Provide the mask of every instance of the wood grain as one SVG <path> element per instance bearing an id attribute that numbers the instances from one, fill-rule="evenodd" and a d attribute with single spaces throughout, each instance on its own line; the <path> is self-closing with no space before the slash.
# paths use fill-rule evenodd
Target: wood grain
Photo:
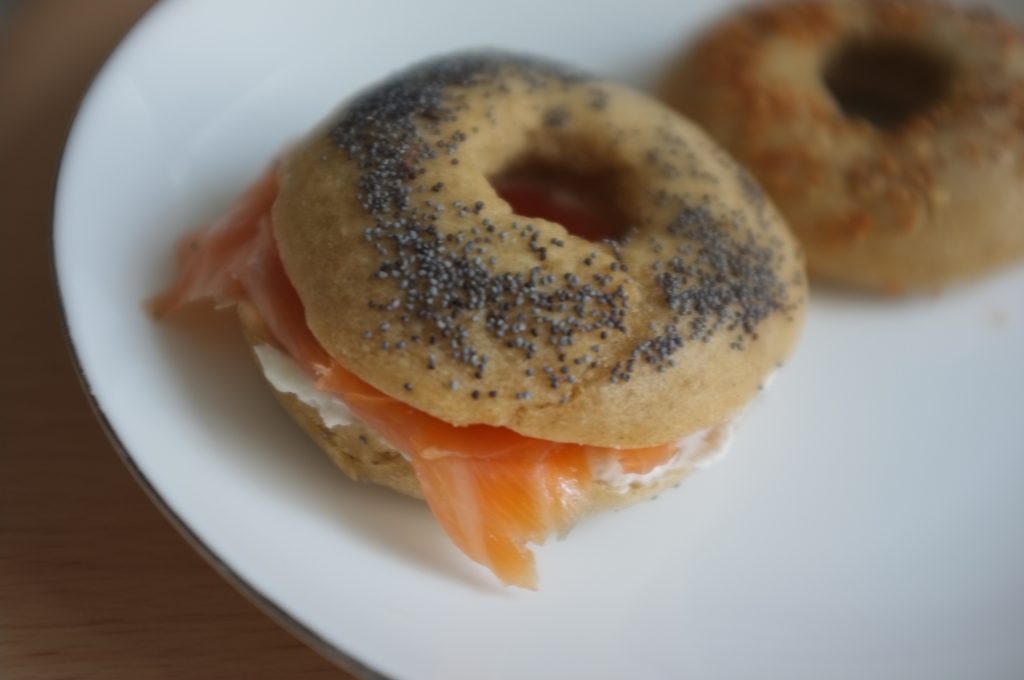
<path id="1" fill-rule="evenodd" d="M 74 111 L 93 74 L 117 41 L 147 8 L 150 0 L 33 0 L 16 5 L 0 24 L 0 344 L 0 676 L 5 679 L 68 678 L 112 679 L 205 678 L 350 678 L 268 619 L 214 572 L 169 525 L 134 482 L 101 432 L 79 387 L 63 338 L 51 276 L 50 253 L 51 204 L 59 157 Z"/>

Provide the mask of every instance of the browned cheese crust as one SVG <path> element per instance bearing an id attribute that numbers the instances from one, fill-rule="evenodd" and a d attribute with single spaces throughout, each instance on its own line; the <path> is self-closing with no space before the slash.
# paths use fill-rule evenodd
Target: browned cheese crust
<path id="1" fill-rule="evenodd" d="M 1024 256 L 1024 43 L 1021 32 L 987 11 L 920 0 L 837 0 L 788 2 L 752 6 L 726 19 L 682 58 L 663 81 L 662 94 L 669 103 L 701 124 L 759 178 L 805 247 L 812 275 L 877 290 L 929 289 L 982 272 Z"/>
<path id="2" fill-rule="evenodd" d="M 423 64 L 361 95 L 290 153 L 282 164 L 273 224 L 284 265 L 302 300 L 311 332 L 340 363 L 383 392 L 454 425 L 489 424 L 543 439 L 623 448 L 657 445 L 727 420 L 752 397 L 764 377 L 789 354 L 801 327 L 806 292 L 802 256 L 775 209 L 748 174 L 695 127 L 659 103 L 619 85 L 595 81 L 543 63 L 490 55 L 464 55 Z M 600 182 L 627 223 L 619 241 L 594 242 L 572 235 L 558 223 L 514 214 L 489 179 L 522 164 L 562 167 Z"/>
<path id="3" fill-rule="evenodd" d="M 280 392 L 275 389 L 274 393 L 283 407 L 340 469 L 354 481 L 377 484 L 411 497 L 422 499 L 423 495 L 413 469 L 407 460 L 396 450 L 376 436 L 373 431 L 361 424 L 345 426 L 326 427 L 316 410 L 301 401 L 293 394 Z M 584 512 L 590 514 L 602 511 L 621 508 L 652 497 L 679 484 L 694 468 L 680 467 L 670 470 L 648 485 L 634 485 L 624 492 L 595 479 L 582 489 L 586 499 Z M 270 333 L 254 308 L 249 303 L 239 303 L 237 310 L 245 338 L 252 348 L 265 344 L 274 345 Z M 696 455 L 718 448 L 726 434 L 727 425 L 711 434 L 703 442 L 704 450 Z"/>

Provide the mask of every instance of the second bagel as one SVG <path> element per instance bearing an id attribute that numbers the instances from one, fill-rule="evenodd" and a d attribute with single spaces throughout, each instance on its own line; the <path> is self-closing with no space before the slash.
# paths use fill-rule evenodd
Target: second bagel
<path id="1" fill-rule="evenodd" d="M 666 101 L 702 125 L 760 179 L 806 249 L 809 270 L 820 278 L 877 291 L 931 290 L 1024 258 L 1024 45 L 1024 33 L 990 11 L 927 0 L 787 0 L 742 8 L 708 33 L 672 67 L 661 88 Z"/>

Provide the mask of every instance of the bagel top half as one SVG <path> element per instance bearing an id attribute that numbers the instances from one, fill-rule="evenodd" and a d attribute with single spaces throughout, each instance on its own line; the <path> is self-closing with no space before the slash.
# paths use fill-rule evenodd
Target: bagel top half
<path id="1" fill-rule="evenodd" d="M 691 124 L 649 98 L 618 85 L 592 80 L 552 65 L 506 55 L 474 54 L 444 58 L 415 67 L 360 95 L 291 152 L 280 167 L 280 192 L 272 213 L 275 237 L 287 272 L 302 301 L 311 332 L 344 367 L 387 394 L 454 425 L 490 424 L 548 440 L 625 448 L 657 445 L 724 421 L 742 407 L 791 349 L 800 330 L 806 294 L 802 256 L 777 212 L 749 175 Z M 617 239 L 594 242 L 572 234 L 558 223 L 516 213 L 491 184 L 504 173 L 520 169 L 554 169 L 584 179 L 594 200 L 607 201 L 622 229 Z"/>

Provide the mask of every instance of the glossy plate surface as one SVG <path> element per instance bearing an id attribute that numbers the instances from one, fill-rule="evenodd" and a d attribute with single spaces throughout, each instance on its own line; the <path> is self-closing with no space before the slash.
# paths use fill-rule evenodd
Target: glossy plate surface
<path id="1" fill-rule="evenodd" d="M 173 245 L 187 228 L 217 215 L 273 155 L 355 90 L 419 58 L 463 47 L 492 46 L 541 53 L 647 88 L 673 54 L 721 9 L 722 3 L 636 0 L 626 3 L 526 2 L 218 2 L 183 0 L 159 4 L 115 53 L 85 101 L 68 144 L 57 196 L 56 263 L 71 338 L 94 400 L 144 483 L 208 556 L 294 629 L 304 630 L 338 655 L 395 678 L 614 678 L 787 679 L 1021 678 L 1024 669 L 1024 266 L 929 299 L 881 301 L 816 291 L 804 338 L 793 359 L 745 421 L 730 457 L 652 503 L 593 519 L 538 551 L 543 589 L 535 593 L 504 589 L 452 547 L 422 504 L 346 481 L 278 408 L 248 359 L 232 319 L 196 311 L 171 324 L 155 324 L 142 310 L 142 300 L 171 280 Z M 1009 0 L 1005 8 L 1021 21 L 1024 10 Z"/>

